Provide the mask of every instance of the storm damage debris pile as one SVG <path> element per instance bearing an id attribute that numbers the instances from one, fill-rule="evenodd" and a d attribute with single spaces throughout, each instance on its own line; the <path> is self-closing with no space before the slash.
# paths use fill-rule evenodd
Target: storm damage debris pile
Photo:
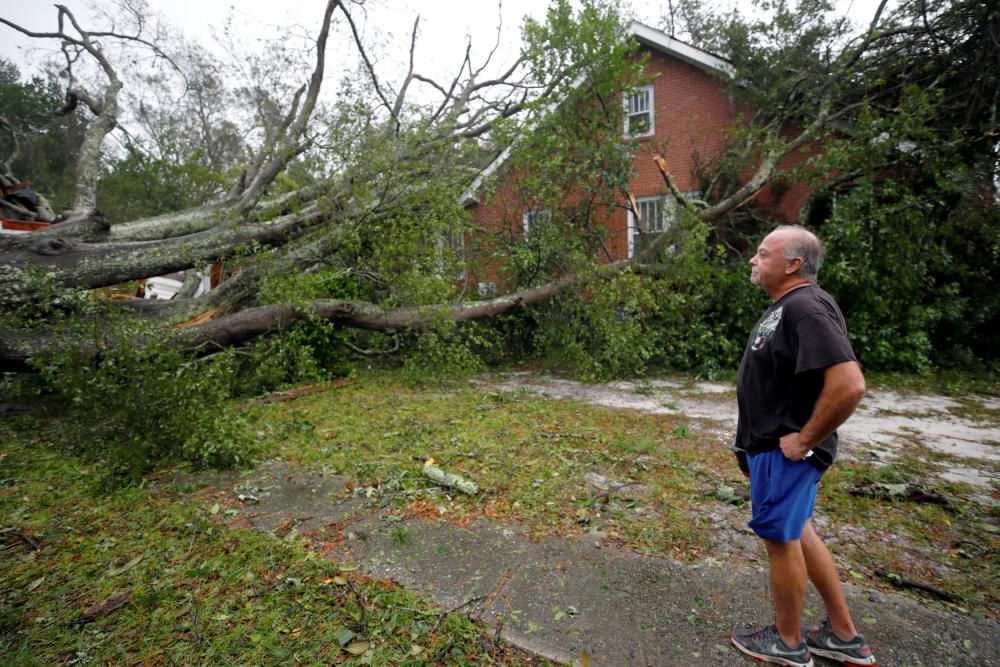
<path id="1" fill-rule="evenodd" d="M 0 174 L 0 219 L 4 231 L 33 231 L 38 228 L 46 226 L 56 219 L 44 198 L 35 189 L 31 181 L 16 181 L 8 176 Z"/>

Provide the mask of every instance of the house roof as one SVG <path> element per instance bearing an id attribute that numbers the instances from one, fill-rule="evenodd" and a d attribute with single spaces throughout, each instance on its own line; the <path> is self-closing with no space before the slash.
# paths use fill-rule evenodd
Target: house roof
<path id="1" fill-rule="evenodd" d="M 628 33 L 638 41 L 640 45 L 653 49 L 688 63 L 712 74 L 731 76 L 734 71 L 730 62 L 721 57 L 681 41 L 660 30 L 651 27 L 637 21 L 630 21 Z M 510 156 L 511 148 L 508 146 L 480 173 L 461 197 L 461 203 L 466 206 L 479 202 L 477 195 L 482 185 L 483 181 L 497 171 Z"/>
<path id="2" fill-rule="evenodd" d="M 633 20 L 629 27 L 630 34 L 641 44 L 677 58 L 711 73 L 726 75 L 732 75 L 734 71 L 730 62 L 721 57 L 681 41 L 659 30 Z"/>

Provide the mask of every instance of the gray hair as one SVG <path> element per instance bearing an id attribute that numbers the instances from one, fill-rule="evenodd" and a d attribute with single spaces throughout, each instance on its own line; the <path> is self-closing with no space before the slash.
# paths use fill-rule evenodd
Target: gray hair
<path id="1" fill-rule="evenodd" d="M 802 259 L 802 264 L 798 272 L 801 277 L 811 282 L 817 282 L 819 270 L 825 257 L 825 249 L 823 243 L 817 236 L 800 225 L 781 225 L 774 231 L 790 231 L 794 233 L 783 249 L 783 255 L 785 259 L 790 261 L 798 257 Z"/>

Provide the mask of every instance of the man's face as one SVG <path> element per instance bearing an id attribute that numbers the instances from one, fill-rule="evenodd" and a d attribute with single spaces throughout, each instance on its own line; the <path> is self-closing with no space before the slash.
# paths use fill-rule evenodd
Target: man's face
<path id="1" fill-rule="evenodd" d="M 782 232 L 773 232 L 764 238 L 760 245 L 756 254 L 750 259 L 751 271 L 751 282 L 759 286 L 769 294 L 774 294 L 791 274 L 794 261 L 786 260 L 783 254 L 783 249 L 788 240 Z"/>

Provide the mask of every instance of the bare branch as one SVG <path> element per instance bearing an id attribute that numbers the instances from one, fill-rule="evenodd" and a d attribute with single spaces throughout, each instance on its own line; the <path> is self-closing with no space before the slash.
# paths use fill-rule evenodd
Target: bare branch
<path id="1" fill-rule="evenodd" d="M 298 114 L 288 127 L 287 134 L 270 161 L 254 175 L 252 181 L 240 198 L 240 205 L 247 206 L 261 193 L 288 164 L 291 160 L 305 149 L 302 139 L 307 129 L 309 120 L 315 107 L 324 76 L 326 47 L 333 12 L 338 6 L 351 21 L 347 10 L 339 0 L 328 0 L 320 32 L 316 42 L 316 62 L 301 109 Z"/>
<path id="2" fill-rule="evenodd" d="M 414 55 L 420 18 L 418 15 L 414 22 L 411 36 L 411 40 L 409 54 L 409 69 L 398 93 L 393 107 L 390 112 L 392 118 L 397 132 L 400 127 L 399 115 L 402 109 L 405 100 L 405 96 L 410 83 L 414 78 Z"/>
<path id="3" fill-rule="evenodd" d="M 358 49 L 367 69 L 376 93 L 387 110 L 391 110 L 392 108 L 381 88 L 376 74 L 362 42 L 352 17 L 345 7 L 341 4 L 341 8 L 346 18 L 351 29 L 355 44 Z"/>

